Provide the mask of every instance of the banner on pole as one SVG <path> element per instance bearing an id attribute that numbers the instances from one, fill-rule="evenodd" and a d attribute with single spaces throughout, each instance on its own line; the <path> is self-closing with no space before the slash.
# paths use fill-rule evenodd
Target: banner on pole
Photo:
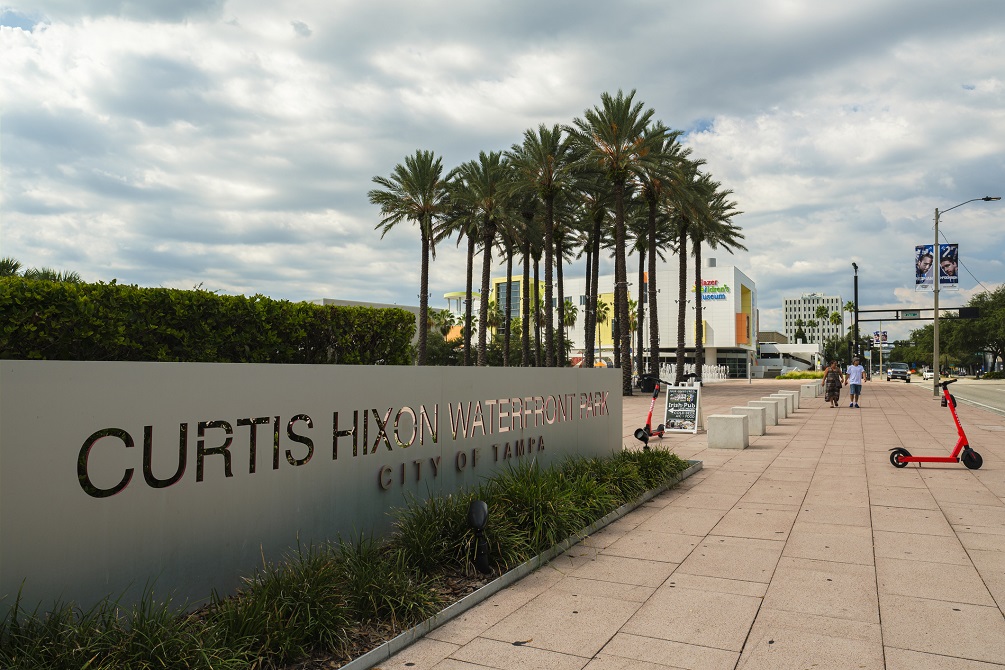
<path id="1" fill-rule="evenodd" d="M 940 290 L 958 290 L 958 244 L 952 243 L 943 243 L 939 245 L 940 249 L 939 256 L 939 284 Z"/>
<path id="2" fill-rule="evenodd" d="M 916 290 L 929 290 L 933 287 L 934 269 L 935 265 L 934 258 L 934 244 L 918 245 L 915 248 Z"/>

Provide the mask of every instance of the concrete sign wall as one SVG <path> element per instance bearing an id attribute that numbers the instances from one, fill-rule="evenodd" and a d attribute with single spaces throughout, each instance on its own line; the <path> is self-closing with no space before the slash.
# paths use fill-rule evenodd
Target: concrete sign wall
<path id="1" fill-rule="evenodd" d="M 150 583 L 158 594 L 196 602 L 213 590 L 229 592 L 264 559 L 273 561 L 295 546 L 390 530 L 389 509 L 402 506 L 410 495 L 422 498 L 476 484 L 499 469 L 533 458 L 548 466 L 570 455 L 603 456 L 622 447 L 621 375 L 617 370 L 509 369 L 80 362 L 0 361 L 0 609 L 6 609 L 22 585 L 27 606 L 62 599 L 88 605 L 111 593 L 131 602 Z"/>

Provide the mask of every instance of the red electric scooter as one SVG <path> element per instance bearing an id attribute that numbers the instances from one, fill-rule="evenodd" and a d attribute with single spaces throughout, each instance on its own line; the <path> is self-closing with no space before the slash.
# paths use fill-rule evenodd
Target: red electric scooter
<path id="1" fill-rule="evenodd" d="M 952 379 L 941 382 L 943 393 L 941 403 L 943 407 L 949 407 L 958 432 L 958 439 L 951 456 L 936 457 L 932 456 L 913 456 L 905 448 L 896 448 L 891 450 L 890 460 L 892 465 L 898 468 L 903 468 L 909 463 L 952 463 L 961 462 L 969 469 L 978 469 L 983 465 L 983 460 L 979 453 L 970 448 L 966 435 L 961 425 L 956 412 L 956 399 L 948 390 L 948 386 L 959 380 Z"/>
<path id="2" fill-rule="evenodd" d="M 636 430 L 633 434 L 636 438 L 644 443 L 644 450 L 649 451 L 648 441 L 650 437 L 657 437 L 662 438 L 665 430 L 664 424 L 659 424 L 654 431 L 652 428 L 652 416 L 655 402 L 659 395 L 661 379 L 650 375 L 643 375 L 640 379 L 645 378 L 652 379 L 655 383 L 650 407 L 645 426 Z"/>

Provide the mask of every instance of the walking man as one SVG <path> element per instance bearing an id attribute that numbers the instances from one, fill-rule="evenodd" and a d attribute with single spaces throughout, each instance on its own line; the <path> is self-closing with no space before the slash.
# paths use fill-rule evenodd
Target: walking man
<path id="1" fill-rule="evenodd" d="M 853 358 L 852 365 L 848 366 L 845 375 L 845 385 L 849 386 L 850 403 L 849 407 L 854 408 L 859 408 L 859 398 L 860 398 L 865 370 L 860 364 L 860 360 L 857 356 Z"/>

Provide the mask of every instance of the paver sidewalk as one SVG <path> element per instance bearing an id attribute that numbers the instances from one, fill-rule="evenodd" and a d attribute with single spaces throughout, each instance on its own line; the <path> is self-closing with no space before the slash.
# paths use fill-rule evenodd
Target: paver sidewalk
<path id="1" fill-rule="evenodd" d="M 704 470 L 572 548 L 566 554 L 436 630 L 378 667 L 385 669 L 615 670 L 806 668 L 973 669 L 1005 668 L 1005 417 L 960 403 L 957 410 L 971 444 L 985 458 L 982 470 L 971 471 L 958 464 L 892 467 L 888 450 L 903 446 L 915 454 L 947 455 L 955 444 L 956 431 L 949 414 L 923 385 L 876 380 L 865 385 L 860 409 L 829 407 L 821 398 L 801 400 L 801 408 L 740 451 L 707 449 L 705 434 L 667 436 L 662 442 L 683 457 L 703 460 Z M 780 389 L 799 390 L 799 381 L 745 380 L 706 385 L 702 391 L 703 414 L 722 413 Z M 644 423 L 650 400 L 645 394 L 624 399 L 624 444 L 639 448 L 631 433 Z"/>

